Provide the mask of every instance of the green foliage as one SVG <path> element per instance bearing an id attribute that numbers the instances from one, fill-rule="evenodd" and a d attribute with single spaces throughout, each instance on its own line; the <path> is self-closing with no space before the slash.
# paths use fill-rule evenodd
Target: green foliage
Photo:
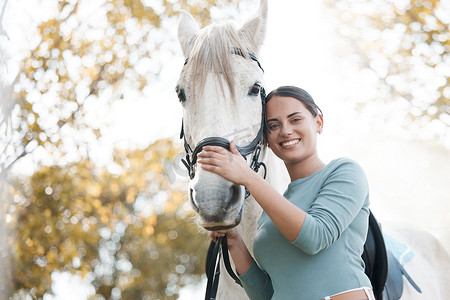
<path id="1" fill-rule="evenodd" d="M 448 11 L 449 11 L 448 1 L 432 0 L 388 1 L 370 1 L 366 0 L 356 1 L 340 0 L 338 1 L 326 1 L 331 12 L 335 14 L 338 32 L 350 41 L 346 56 L 356 54 L 362 70 L 368 70 L 378 78 L 379 89 L 377 95 L 364 100 L 360 104 L 378 101 L 382 103 L 393 102 L 398 102 L 401 108 L 406 108 L 407 113 L 403 117 L 409 120 L 408 124 L 417 123 L 420 127 L 436 122 L 447 128 L 450 126 L 448 115 L 450 111 L 450 74 L 448 70 L 448 63 L 450 59 L 450 40 Z M 394 113 L 398 117 L 398 110 Z M 363 94 L 358 97 L 364 98 Z"/>
<path id="2" fill-rule="evenodd" d="M 173 299 L 183 285 L 197 281 L 204 270 L 207 237 L 199 231 L 190 212 L 190 208 L 183 205 L 185 199 L 183 191 L 171 189 L 161 164 L 164 159 L 172 159 L 178 151 L 169 140 L 161 140 L 142 150 L 129 151 L 117 150 L 114 163 L 116 167 L 114 174 L 94 166 L 92 162 L 84 160 L 65 167 L 43 167 L 28 179 L 17 182 L 14 186 L 14 202 L 9 209 L 9 225 L 15 234 L 9 240 L 14 257 L 13 265 L 14 283 L 12 290 L 25 290 L 39 298 L 49 291 L 52 282 L 51 275 L 53 271 L 67 271 L 90 279 L 98 294 L 110 299 L 112 289 L 119 289 L 123 299 L 151 299 Z"/>

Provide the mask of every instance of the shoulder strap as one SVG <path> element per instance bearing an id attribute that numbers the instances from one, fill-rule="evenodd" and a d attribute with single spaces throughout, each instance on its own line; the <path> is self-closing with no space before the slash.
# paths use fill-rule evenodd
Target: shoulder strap
<path id="1" fill-rule="evenodd" d="M 383 290 L 385 285 L 388 271 L 388 262 L 386 249 L 381 229 L 372 212 L 370 210 L 369 219 L 369 225 L 367 237 L 362 257 L 365 263 L 365 272 L 371 281 L 374 293 L 376 299 L 381 299 Z"/>

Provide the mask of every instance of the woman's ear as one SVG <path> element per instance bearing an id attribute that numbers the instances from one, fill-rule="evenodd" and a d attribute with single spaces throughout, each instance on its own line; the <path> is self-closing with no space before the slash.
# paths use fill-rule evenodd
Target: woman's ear
<path id="1" fill-rule="evenodd" d="M 317 114 L 315 118 L 316 123 L 317 127 L 317 133 L 322 133 L 323 129 L 323 125 L 324 123 L 323 118 L 321 114 Z"/>

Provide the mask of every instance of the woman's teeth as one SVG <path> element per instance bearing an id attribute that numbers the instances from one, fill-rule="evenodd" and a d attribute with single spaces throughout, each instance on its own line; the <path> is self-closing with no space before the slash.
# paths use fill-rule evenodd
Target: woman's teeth
<path id="1" fill-rule="evenodd" d="M 281 143 L 282 146 L 288 146 L 296 144 L 299 142 L 299 139 L 295 139 L 297 140 L 293 140 L 288 142 Z"/>

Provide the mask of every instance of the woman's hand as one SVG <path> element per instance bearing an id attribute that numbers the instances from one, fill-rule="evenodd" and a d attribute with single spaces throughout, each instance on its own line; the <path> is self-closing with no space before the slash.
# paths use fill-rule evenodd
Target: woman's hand
<path id="1" fill-rule="evenodd" d="M 232 228 L 225 232 L 221 231 L 213 231 L 209 233 L 210 237 L 215 241 L 216 241 L 218 237 L 222 237 L 226 235 L 228 248 L 236 268 L 237 274 L 244 274 L 249 269 L 252 264 L 253 260 L 241 236 L 236 228 Z"/>
<path id="2" fill-rule="evenodd" d="M 227 238 L 227 243 L 228 247 L 232 252 L 232 249 L 241 243 L 243 244 L 243 241 L 237 229 L 233 228 L 226 231 L 227 232 L 219 231 L 213 231 L 209 232 L 209 234 L 212 240 L 217 241 L 217 238 L 226 236 Z"/>
<path id="3" fill-rule="evenodd" d="M 199 154 L 197 162 L 202 169 L 215 173 L 236 184 L 242 185 L 246 185 L 253 172 L 251 170 L 242 156 L 237 149 L 233 141 L 230 141 L 230 151 L 228 151 L 224 148 L 217 146 L 205 146 Z"/>

